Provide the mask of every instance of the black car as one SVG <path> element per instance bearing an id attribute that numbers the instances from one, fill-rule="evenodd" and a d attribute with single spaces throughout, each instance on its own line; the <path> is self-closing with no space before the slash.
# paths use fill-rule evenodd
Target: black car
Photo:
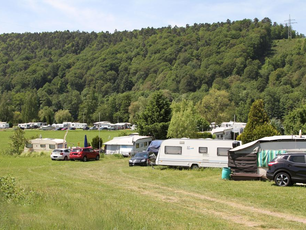
<path id="1" fill-rule="evenodd" d="M 137 153 L 132 157 L 131 158 L 129 161 L 129 166 L 136 166 L 134 165 L 146 166 L 150 165 L 150 157 L 149 152 L 139 152 Z"/>
<path id="2" fill-rule="evenodd" d="M 286 153 L 288 154 L 283 154 L 278 156 L 268 163 L 268 167 L 269 167 L 266 175 L 268 179 L 273 180 L 275 181 L 276 185 L 281 186 L 289 186 L 293 184 L 294 183 L 306 183 L 306 153 Z"/>

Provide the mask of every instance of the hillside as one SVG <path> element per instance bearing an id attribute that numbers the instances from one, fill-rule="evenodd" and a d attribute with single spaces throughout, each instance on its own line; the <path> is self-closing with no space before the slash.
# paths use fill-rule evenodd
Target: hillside
<path id="1" fill-rule="evenodd" d="M 235 113 L 237 121 L 247 121 L 247 115 L 252 102 L 259 98 L 264 99 L 266 108 L 270 118 L 283 119 L 288 112 L 302 105 L 306 87 L 305 53 L 306 49 L 304 37 L 293 30 L 293 39 L 287 40 L 287 27 L 273 23 L 268 17 L 261 20 L 256 19 L 252 20 L 230 21 L 220 23 L 187 25 L 183 27 L 148 28 L 139 30 L 110 33 L 89 33 L 77 31 L 73 32 L 68 31 L 47 33 L 0 34 L 0 120 L 13 123 L 44 120 L 50 123 L 55 122 L 54 115 L 57 111 L 66 110 L 71 114 L 71 119 L 91 123 L 99 119 L 114 122 L 131 120 L 135 115 L 128 108 L 136 103 L 143 105 L 152 92 L 162 90 L 170 100 L 179 101 L 183 99 L 192 100 L 195 104 L 222 95 L 222 99 L 227 100 L 227 106 L 218 107 L 220 113 L 227 114 L 222 117 L 231 121 Z M 201 114 L 204 118 L 211 122 L 208 114 Z"/>

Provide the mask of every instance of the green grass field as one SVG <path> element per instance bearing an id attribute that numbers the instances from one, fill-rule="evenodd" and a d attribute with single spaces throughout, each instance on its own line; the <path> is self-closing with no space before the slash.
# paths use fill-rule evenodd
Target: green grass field
<path id="1" fill-rule="evenodd" d="M 84 130 L 78 129 L 76 130 L 69 130 L 66 139 L 68 146 L 72 147 L 75 146 L 84 146 L 84 138 L 86 134 L 88 142 L 91 142 L 94 137 L 99 136 L 101 137 L 104 143 L 120 135 L 133 133 L 129 130 L 117 130 L 113 131 L 103 130 L 100 131 L 96 130 Z M 36 138 L 40 136 L 43 138 L 56 138 L 63 139 L 66 131 L 59 131 L 49 130 L 47 131 L 34 129 L 32 130 L 25 130 L 25 137 L 29 139 Z M 7 129 L 5 130 L 0 130 L 1 149 L 4 150 L 9 148 L 11 142 L 9 137 L 13 135 L 13 129 Z"/>
<path id="2" fill-rule="evenodd" d="M 80 162 L 76 161 L 51 161 L 49 155 L 33 155 L 37 157 L 0 155 L 0 229 L 150 229 L 306 229 L 306 186 L 295 186 L 282 188 L 275 186 L 273 182 L 253 181 L 234 181 L 221 179 L 222 169 L 186 170 L 177 170 L 159 166 L 151 167 L 128 167 L 128 158 L 121 158 L 114 156 L 106 156 L 99 161 Z M 98 132 L 77 131 L 68 134 L 68 142 L 82 142 L 85 132 L 90 141 Z M 54 137 L 59 138 L 65 132 L 57 131 L 43 131 L 43 137 Z M 100 133 L 104 143 L 111 134 L 118 135 L 119 133 L 105 131 Z M 4 132 L 0 132 L 1 143 L 8 146 L 3 140 L 9 141 Z M 26 132 L 26 135 L 39 134 L 39 132 Z M 14 179 L 15 183 L 9 182 Z"/>
<path id="3" fill-rule="evenodd" d="M 306 229 L 306 205 L 305 186 L 295 186 L 284 188 L 274 186 L 272 182 L 252 181 L 226 181 L 221 179 L 222 169 L 190 170 L 177 170 L 160 167 L 128 167 L 128 158 L 117 158 L 113 156 L 106 156 L 99 161 L 80 162 L 76 161 L 51 161 L 49 156 L 26 157 L 0 156 L 0 177 L 9 176 L 16 179 L 16 189 L 12 190 L 20 199 L 14 200 L 6 199 L 0 190 L 0 229 L 251 229 Z"/>

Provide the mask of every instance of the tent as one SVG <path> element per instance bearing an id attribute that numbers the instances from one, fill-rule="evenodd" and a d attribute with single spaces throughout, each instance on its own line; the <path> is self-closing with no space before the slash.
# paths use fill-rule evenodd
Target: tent
<path id="1" fill-rule="evenodd" d="M 148 147 L 146 151 L 153 153 L 156 155 L 158 154 L 158 151 L 163 140 L 153 140 Z"/>

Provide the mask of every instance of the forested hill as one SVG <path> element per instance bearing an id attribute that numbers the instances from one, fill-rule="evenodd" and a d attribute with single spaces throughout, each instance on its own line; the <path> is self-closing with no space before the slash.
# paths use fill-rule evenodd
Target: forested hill
<path id="1" fill-rule="evenodd" d="M 69 111 L 72 120 L 90 123 L 99 119 L 115 122 L 133 120 L 141 110 L 152 92 L 160 90 L 171 100 L 179 101 L 183 99 L 192 100 L 206 120 L 218 122 L 232 120 L 235 113 L 237 121 L 246 121 L 249 108 L 253 101 L 259 98 L 264 99 L 266 110 L 271 118 L 283 119 L 286 114 L 304 103 L 306 94 L 306 62 L 305 58 L 306 48 L 304 36 L 292 30 L 292 39 L 288 39 L 288 27 L 274 23 L 268 18 L 251 20 L 231 21 L 220 23 L 187 25 L 183 27 L 148 28 L 134 31 L 90 33 L 76 31 L 13 34 L 0 34 L 0 121 L 7 121 L 13 123 L 43 120 L 54 123 L 54 113 L 61 111 Z"/>

